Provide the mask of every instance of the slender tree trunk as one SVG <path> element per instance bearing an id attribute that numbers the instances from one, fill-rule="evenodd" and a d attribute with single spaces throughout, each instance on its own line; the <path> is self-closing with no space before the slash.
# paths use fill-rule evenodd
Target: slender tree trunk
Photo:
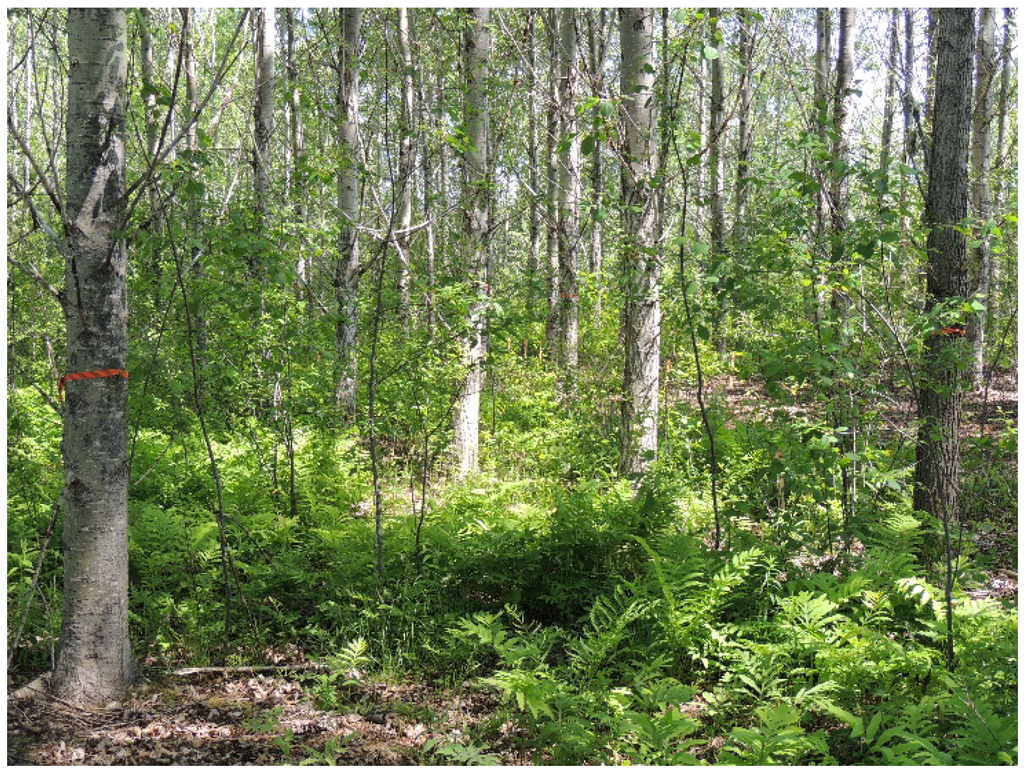
<path id="1" fill-rule="evenodd" d="M 274 51 L 275 41 L 273 12 L 265 7 L 257 10 L 256 23 L 255 58 L 256 86 L 253 114 L 254 120 L 254 152 L 253 156 L 257 230 L 263 229 L 269 212 L 270 184 L 270 143 L 273 130 L 274 92 Z"/>
<path id="2" fill-rule="evenodd" d="M 816 43 L 814 89 L 814 114 L 813 125 L 816 131 L 820 148 L 827 148 L 828 128 L 828 96 L 831 71 L 831 11 L 827 8 L 818 8 L 816 12 Z M 816 228 L 817 236 L 815 254 L 815 261 L 818 265 L 815 295 L 815 305 L 816 325 L 819 331 L 826 316 L 826 305 L 828 281 L 826 276 L 827 256 L 827 227 L 826 222 L 829 210 L 826 182 L 823 174 L 818 181 L 820 187 L 816 200 Z"/>
<path id="3" fill-rule="evenodd" d="M 484 380 L 484 365 L 487 357 L 486 318 L 489 290 L 487 280 L 487 264 L 490 198 L 489 187 L 489 114 L 488 85 L 491 42 L 489 26 L 490 8 L 475 8 L 468 11 L 469 20 L 463 43 L 463 65 L 466 81 L 464 120 L 469 147 L 463 154 L 463 199 L 465 236 L 464 265 L 473 298 L 470 309 L 466 336 L 462 340 L 463 362 L 466 372 L 459 393 L 454 422 L 454 438 L 459 477 L 465 477 L 479 469 L 479 435 L 480 401 Z"/>
<path id="4" fill-rule="evenodd" d="M 578 138 L 574 96 L 578 77 L 577 57 L 578 47 L 575 11 L 570 7 L 559 11 L 560 64 L 559 95 L 562 130 L 561 152 L 559 162 L 559 188 L 558 235 L 560 304 L 559 308 L 560 354 L 565 377 L 565 389 L 568 394 L 574 388 L 578 363 L 578 251 L 579 247 L 580 147 Z"/>
<path id="5" fill-rule="evenodd" d="M 975 224 L 974 233 L 975 246 L 969 260 L 971 278 L 970 287 L 979 297 L 985 308 L 976 315 L 968 330 L 974 350 L 973 383 L 977 388 L 984 385 L 984 354 L 986 326 L 988 321 L 987 310 L 990 306 L 992 272 L 991 249 L 989 230 L 986 225 L 992 214 L 992 200 L 990 184 L 991 142 L 991 128 L 993 113 L 993 83 L 997 64 L 995 44 L 995 13 L 993 8 L 981 8 L 976 47 L 976 72 L 972 129 L 971 166 L 972 185 L 971 190 L 971 202 Z"/>
<path id="6" fill-rule="evenodd" d="M 599 322 L 602 314 L 603 290 L 603 241 L 604 179 L 602 158 L 603 144 L 597 129 L 597 121 L 595 117 L 595 139 L 594 148 L 591 154 L 591 181 L 595 214 L 592 224 L 589 269 L 592 274 L 595 292 L 594 305 L 594 321 Z M 605 91 L 604 64 L 607 53 L 607 45 L 608 35 L 606 19 L 606 8 L 591 9 L 587 12 L 588 32 L 589 62 L 594 94 L 604 95 Z"/>
<path id="7" fill-rule="evenodd" d="M 711 80 L 709 158 L 709 189 L 711 212 L 711 258 L 714 275 L 721 278 L 725 272 L 726 253 L 725 232 L 724 167 L 725 124 L 722 58 L 720 53 L 710 60 Z M 727 363 L 729 355 L 727 339 L 727 323 L 728 298 L 726 289 L 720 280 L 712 283 L 715 305 L 712 318 L 712 337 L 721 361 Z M 719 30 L 720 8 L 709 8 L 710 46 L 721 52 L 721 35 Z"/>
<path id="8" fill-rule="evenodd" d="M 402 67 L 402 104 L 399 133 L 399 149 L 398 168 L 400 193 L 396 240 L 399 260 L 399 277 L 398 282 L 400 301 L 399 313 L 406 335 L 410 332 L 410 249 L 411 235 L 409 231 L 412 224 L 413 159 L 413 62 L 410 44 L 409 19 L 409 10 L 403 6 L 399 10 L 399 45 Z"/>
<path id="9" fill-rule="evenodd" d="M 284 9 L 286 33 L 286 69 L 288 92 L 291 169 L 291 191 L 294 216 L 297 223 L 304 226 L 308 217 L 309 183 L 306 171 L 305 152 L 305 131 L 299 84 L 298 69 L 296 64 L 295 15 L 294 9 Z M 299 254 L 296 264 L 296 271 L 300 281 L 298 295 L 300 300 L 305 298 L 308 307 L 313 308 L 313 300 L 306 289 L 312 278 L 311 254 L 306 248 L 306 238 L 299 239 L 298 250 Z"/>
<path id="10" fill-rule="evenodd" d="M 560 296 L 559 281 L 559 267 L 557 249 L 557 217 L 556 194 L 558 161 L 556 150 L 560 109 L 556 75 L 559 65 L 559 47 L 557 29 L 557 10 L 548 8 L 546 17 L 549 45 L 549 94 L 545 143 L 546 193 L 545 201 L 546 229 L 546 267 L 548 298 L 548 312 L 545 326 L 547 354 L 552 364 L 560 360 L 559 349 L 560 342 L 559 323 Z"/>
<path id="11" fill-rule="evenodd" d="M 738 90 L 739 94 L 735 192 L 735 218 L 733 226 L 733 247 L 734 251 L 742 247 L 743 235 L 747 232 L 746 221 L 747 197 L 750 160 L 751 138 L 750 116 L 753 70 L 752 63 L 755 20 L 748 9 L 739 9 L 737 18 L 739 26 L 739 51 L 741 66 L 740 80 Z"/>
<path id="12" fill-rule="evenodd" d="M 998 101 L 996 150 L 994 156 L 1000 168 L 1005 168 L 1006 164 L 1016 164 L 1016 154 L 1011 155 L 1010 159 L 1006 159 L 1006 132 L 1011 73 L 1013 69 L 1012 46 L 1014 23 L 1014 8 L 1003 8 L 1004 18 L 1003 41 L 1001 50 L 1000 81 Z M 1002 293 L 996 293 L 1001 284 L 1001 266 L 993 261 L 990 291 L 993 301 L 990 306 L 994 318 L 1004 320 L 1002 301 L 1004 297 Z M 1007 187 L 1004 183 L 1004 176 L 1000 173 L 995 180 L 993 188 L 993 217 L 1002 217 L 1005 192 Z M 1008 262 L 1016 262 L 1016 256 L 1008 253 Z M 1012 304 L 1016 304 L 1016 294 L 1010 296 Z"/>
<path id="13" fill-rule="evenodd" d="M 51 691 L 66 702 L 94 706 L 124 695 L 134 676 L 134 662 L 128 635 L 128 400 L 127 371 L 67 381 L 62 446 L 64 465 L 64 588 L 60 646 L 51 682 Z M 68 55 L 76 66 L 69 69 L 67 129 L 65 299 L 67 374 L 126 369 L 128 357 L 126 251 L 118 232 L 123 226 L 126 160 L 125 105 L 128 52 L 125 9 L 71 9 L 68 13 Z"/>
<path id="14" fill-rule="evenodd" d="M 967 237 L 957 228 L 968 215 L 968 170 L 974 30 L 973 9 L 939 9 L 939 37 L 936 43 L 935 90 L 935 116 L 924 226 L 929 230 L 927 241 L 927 306 L 928 310 L 950 298 L 968 296 Z M 960 470 L 960 429 L 962 410 L 962 381 L 966 346 L 960 336 L 935 333 L 927 336 L 921 368 L 918 415 L 919 421 L 913 507 L 941 518 L 956 519 Z"/>
<path id="15" fill-rule="evenodd" d="M 434 292 L 436 280 L 435 258 L 435 226 L 433 222 L 435 216 L 434 203 L 435 180 L 433 171 L 432 152 L 429 139 L 431 132 L 422 132 L 421 137 L 421 149 L 422 203 L 424 219 L 426 223 L 426 279 L 428 287 L 426 301 L 426 326 L 429 337 L 433 338 L 434 324 Z M 427 106 L 432 105 L 429 77 L 424 71 L 427 62 L 423 61 L 416 72 L 418 89 L 417 99 L 421 112 L 421 120 L 426 127 L 430 127 L 432 122 Z"/>
<path id="16" fill-rule="evenodd" d="M 536 19 L 539 9 L 530 8 L 527 12 L 527 64 L 529 71 L 528 118 L 528 139 L 527 156 L 529 168 L 528 172 L 530 189 L 529 200 L 529 250 L 527 260 L 528 300 L 533 302 L 539 272 L 541 219 L 540 214 L 539 187 L 540 179 L 539 166 L 538 94 L 540 87 L 537 65 Z"/>
<path id="17" fill-rule="evenodd" d="M 848 116 L 854 66 L 853 53 L 856 9 L 841 8 L 839 20 L 838 54 L 832 125 L 835 138 L 832 151 L 833 164 L 846 165 L 849 140 L 846 131 L 846 120 Z M 851 284 L 845 244 L 847 224 L 846 202 L 847 196 L 846 170 L 841 168 L 832 172 L 830 183 L 830 201 L 831 282 L 834 287 Z M 850 405 L 848 387 L 844 387 L 834 398 L 836 409 L 834 427 L 846 427 L 838 442 L 842 453 L 849 456 L 855 453 L 857 422 L 855 408 Z M 833 290 L 831 296 L 832 320 L 837 320 L 839 326 L 838 341 L 840 349 L 846 349 L 850 340 L 850 291 Z M 841 469 L 844 525 L 848 527 L 850 518 L 854 512 L 856 497 L 856 462 Z"/>
<path id="18" fill-rule="evenodd" d="M 880 207 L 884 198 L 889 192 L 889 170 L 892 153 L 892 134 L 895 110 L 896 70 L 899 51 L 898 29 L 899 23 L 899 9 L 893 8 L 890 13 L 889 34 L 889 47 L 888 58 L 886 62 L 886 77 L 883 110 L 883 118 L 881 130 L 879 165 L 883 175 L 883 185 L 879 195 Z"/>
<path id="19" fill-rule="evenodd" d="M 911 165 L 916 147 L 917 127 L 914 118 L 915 102 L 913 96 L 915 59 L 914 25 L 914 9 L 908 7 L 904 12 L 904 50 L 903 73 L 903 106 L 904 134 L 904 153 L 903 160 L 905 164 Z M 907 176 L 903 175 L 904 183 Z"/>
<path id="20" fill-rule="evenodd" d="M 197 114 L 199 102 L 199 91 L 196 59 L 194 47 L 195 34 L 194 29 L 194 15 L 190 9 L 180 9 L 184 26 L 182 32 L 186 39 L 184 50 L 184 63 L 186 87 L 186 102 L 189 119 Z M 200 245 L 203 244 L 205 230 L 202 221 L 203 201 L 204 195 L 194 193 L 187 196 L 187 218 L 190 230 L 194 239 L 189 254 L 189 269 L 200 281 L 205 274 Z M 196 326 L 196 339 L 200 368 L 205 367 L 208 347 L 208 326 L 205 313 L 197 309 L 194 315 Z M 198 123 L 192 121 L 186 131 L 186 146 L 191 156 L 190 161 L 193 165 L 194 174 L 198 177 L 200 168 L 195 159 L 199 151 L 198 132 Z"/>
<path id="21" fill-rule="evenodd" d="M 359 158 L 358 135 L 359 107 L 359 64 L 358 57 L 362 9 L 353 7 L 339 10 L 342 28 L 338 72 L 339 79 L 337 93 L 339 162 L 338 185 L 338 204 L 341 220 L 338 241 L 338 258 L 333 279 L 338 310 L 338 319 L 335 326 L 335 344 L 338 372 L 335 390 L 335 399 L 338 406 L 349 417 L 355 417 L 357 388 L 357 299 L 360 271 L 358 230 L 359 212 Z"/>
<path id="22" fill-rule="evenodd" d="M 661 261 L 655 253 L 655 208 L 650 183 L 657 165 L 654 132 L 654 88 L 656 71 L 654 53 L 654 10 L 647 8 L 620 9 L 621 82 L 622 192 L 623 208 L 622 281 L 624 289 L 623 339 L 625 347 L 624 382 L 620 447 L 620 470 L 625 475 L 640 477 L 657 454 L 659 396 L 660 322 L 659 292 Z"/>
<path id="23" fill-rule="evenodd" d="M 156 90 L 154 82 L 154 59 L 151 30 L 153 15 L 150 9 L 143 7 L 140 11 L 140 35 L 143 87 L 145 97 L 143 102 L 146 133 L 146 143 L 147 163 L 152 163 L 156 155 L 159 136 L 159 128 L 156 115 Z M 149 190 L 149 201 L 151 213 L 151 233 L 157 237 L 157 243 L 151 252 L 152 267 L 156 277 L 160 278 L 162 274 L 162 262 L 159 241 L 164 231 L 164 219 L 161 210 L 160 193 L 158 185 L 150 185 Z M 155 306 L 162 304 L 160 284 L 154 282 L 153 301 Z M 32 79 L 27 82 L 31 91 Z M 31 101 L 27 105 L 31 110 Z M 26 124 L 26 130 L 32 125 Z M 28 169 L 26 160 L 26 174 Z"/>

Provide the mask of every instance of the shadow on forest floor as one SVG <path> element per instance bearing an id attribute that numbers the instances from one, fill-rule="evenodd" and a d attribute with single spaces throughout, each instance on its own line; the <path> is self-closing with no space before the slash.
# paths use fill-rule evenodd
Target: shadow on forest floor
<path id="1" fill-rule="evenodd" d="M 490 720 L 498 707 L 497 696 L 470 690 L 454 693 L 419 685 L 369 684 L 353 689 L 344 711 L 317 710 L 311 692 L 300 683 L 301 670 L 274 676 L 239 671 L 194 674 L 185 676 L 162 675 L 136 687 L 122 707 L 82 712 L 40 696 L 8 700 L 8 764 L 63 765 L 264 765 L 314 763 L 318 764 L 413 765 L 427 762 L 426 743 L 429 750 L 468 739 L 469 730 Z M 497 742 L 503 764 L 530 764 L 528 755 L 511 749 L 512 724 L 506 723 Z"/>

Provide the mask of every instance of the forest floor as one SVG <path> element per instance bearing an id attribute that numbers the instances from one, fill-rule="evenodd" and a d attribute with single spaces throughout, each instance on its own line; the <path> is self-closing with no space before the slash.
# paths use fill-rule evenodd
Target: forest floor
<path id="1" fill-rule="evenodd" d="M 499 714 L 499 694 L 466 685 L 458 690 L 442 689 L 422 683 L 364 683 L 346 688 L 344 711 L 318 709 L 312 689 L 319 667 L 312 663 L 260 672 L 241 668 L 203 671 L 143 669 L 145 680 L 134 687 L 127 701 L 115 707 L 86 711 L 63 705 L 42 693 L 22 690 L 8 694 L 7 765 L 116 765 L 263 765 L 286 764 L 407 765 L 467 761 L 480 752 L 468 742 L 486 737 L 490 754 L 479 763 L 518 765 L 534 763 L 522 730 Z M 974 545 L 992 557 L 992 568 L 985 571 L 987 583 L 971 591 L 971 597 L 1013 598 L 1017 593 L 1017 524 L 974 526 Z M 760 384 L 720 381 L 708 385 L 719 406 L 726 405 L 735 417 L 755 418 L 770 405 Z M 1017 374 L 997 373 L 987 394 L 989 430 L 1001 430 L 1017 420 Z M 965 436 L 977 436 L 985 398 L 979 390 L 967 396 L 964 415 Z M 912 404 L 894 401 L 886 420 L 905 432 L 913 421 Z M 674 390 L 673 399 L 697 403 L 693 389 Z M 787 414 L 814 411 L 796 395 Z"/>
<path id="2" fill-rule="evenodd" d="M 425 763 L 433 750 L 449 745 L 460 751 L 459 740 L 468 740 L 471 730 L 489 722 L 498 708 L 498 695 L 470 689 L 454 692 L 416 684 L 367 684 L 349 689 L 347 712 L 318 710 L 311 690 L 300 681 L 301 669 L 268 675 L 241 671 L 195 673 L 183 676 L 154 674 L 133 689 L 128 700 L 118 707 L 91 711 L 74 709 L 49 700 L 44 694 L 8 700 L 8 765 L 277 765 L 281 764 L 412 765 Z M 530 764 L 529 756 L 513 747 L 514 724 L 507 722 L 490 734 L 502 764 Z"/>

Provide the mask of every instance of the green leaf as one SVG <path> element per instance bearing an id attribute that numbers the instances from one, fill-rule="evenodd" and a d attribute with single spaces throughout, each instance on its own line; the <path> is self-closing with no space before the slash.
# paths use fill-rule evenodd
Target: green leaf
<path id="1" fill-rule="evenodd" d="M 580 148 L 582 154 L 589 155 L 593 153 L 596 145 L 596 138 L 594 134 L 589 134 L 582 140 Z"/>
<path id="2" fill-rule="evenodd" d="M 688 298 L 691 298 L 695 295 L 698 285 L 697 281 L 691 281 L 686 288 L 685 293 Z"/>
<path id="3" fill-rule="evenodd" d="M 607 118 L 611 116 L 614 112 L 615 108 L 614 104 L 612 100 L 605 100 L 602 101 L 599 109 L 600 115 Z"/>
<path id="4" fill-rule="evenodd" d="M 713 60 L 719 58 L 720 54 L 719 50 L 714 47 L 709 45 L 705 45 L 703 51 L 703 55 L 706 60 Z"/>

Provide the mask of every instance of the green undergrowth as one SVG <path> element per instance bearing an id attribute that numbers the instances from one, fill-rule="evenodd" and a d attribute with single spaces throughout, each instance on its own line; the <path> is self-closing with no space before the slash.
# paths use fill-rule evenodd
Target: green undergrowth
<path id="1" fill-rule="evenodd" d="M 131 626 L 137 652 L 150 663 L 251 663 L 298 649 L 334 667 L 309 686 L 321 707 L 346 708 L 352 680 L 419 680 L 458 690 L 469 686 L 501 696 L 499 713 L 458 742 L 426 752 L 427 761 L 491 762 L 511 744 L 544 764 L 1016 764 L 1017 614 L 1014 606 L 970 596 L 985 559 L 962 537 L 953 607 L 956 657 L 953 671 L 944 662 L 945 612 L 940 569 L 921 563 L 940 533 L 928 516 L 909 511 L 909 461 L 880 448 L 865 452 L 862 496 L 845 517 L 835 489 L 843 462 L 833 431 L 812 418 L 736 419 L 719 409 L 720 545 L 716 548 L 707 451 L 697 415 L 675 408 L 666 413 L 666 453 L 641 486 L 612 477 L 614 451 L 601 433 L 606 418 L 565 420 L 549 386 L 537 383 L 535 394 L 513 403 L 498 392 L 484 443 L 484 473 L 463 483 L 432 483 L 419 537 L 409 484 L 418 481 L 415 459 L 394 457 L 384 468 L 384 585 L 377 585 L 369 454 L 355 432 L 316 432 L 296 427 L 295 514 L 291 513 L 288 457 L 272 431 L 255 424 L 216 432 L 211 440 L 223 484 L 224 522 L 218 525 L 210 464 L 199 432 L 142 430 L 135 441 L 130 506 Z M 16 627 L 60 481 L 59 426 L 51 411 L 22 390 L 9 417 L 8 632 Z M 56 525 L 14 665 L 24 673 L 47 667 L 60 623 L 60 524 Z M 1000 485 L 989 498 L 1012 499 L 998 475 L 1000 454 L 1016 455 L 1015 432 L 967 452 L 996 463 L 986 476 Z M 230 634 L 226 632 L 225 562 L 231 598 Z"/>

